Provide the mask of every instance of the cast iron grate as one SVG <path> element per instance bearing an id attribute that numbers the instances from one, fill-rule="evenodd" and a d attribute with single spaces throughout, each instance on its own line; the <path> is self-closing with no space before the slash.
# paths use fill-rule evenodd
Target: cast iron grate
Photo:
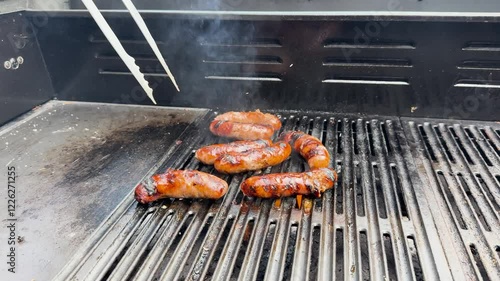
<path id="1" fill-rule="evenodd" d="M 216 201 L 200 200 L 166 200 L 146 206 L 138 205 L 131 196 L 127 197 L 112 215 L 89 239 L 55 279 L 62 280 L 290 280 L 413 280 L 492 279 L 498 272 L 499 247 L 498 228 L 498 150 L 500 139 L 491 127 L 469 127 L 469 134 L 461 126 L 406 121 L 404 132 L 398 118 L 380 118 L 372 119 L 316 113 L 278 112 L 283 122 L 283 130 L 296 129 L 306 131 L 321 139 L 333 155 L 332 165 L 338 170 L 339 178 L 336 188 L 325 193 L 322 198 L 313 200 L 311 209 L 298 209 L 294 197 L 278 201 L 247 198 L 240 193 L 239 184 L 252 173 L 230 176 L 218 174 L 212 167 L 200 164 L 193 156 L 194 150 L 202 145 L 223 141 L 210 135 L 207 128 L 214 111 L 184 132 L 180 140 L 165 156 L 163 161 L 151 169 L 151 173 L 163 171 L 168 167 L 198 169 L 218 175 L 228 181 L 230 188 L 225 198 Z M 307 167 L 299 156 L 293 155 L 291 159 L 278 166 L 266 169 L 263 173 L 293 171 L 304 171 Z"/>

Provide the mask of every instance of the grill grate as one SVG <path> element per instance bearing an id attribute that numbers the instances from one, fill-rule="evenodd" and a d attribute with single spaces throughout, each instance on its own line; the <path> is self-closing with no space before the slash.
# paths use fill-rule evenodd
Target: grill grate
<path id="1" fill-rule="evenodd" d="M 182 143 L 178 143 L 150 173 L 164 171 L 167 167 L 198 169 L 223 177 L 230 185 L 228 194 L 221 200 L 165 200 L 146 206 L 136 204 L 131 196 L 127 197 L 107 221 L 89 239 L 58 276 L 60 280 L 171 280 L 179 279 L 200 280 L 348 280 L 457 280 L 493 279 L 498 274 L 499 230 L 498 210 L 499 196 L 499 137 L 492 127 L 425 122 L 421 123 L 408 119 L 362 119 L 316 113 L 305 116 L 291 112 L 278 112 L 283 122 L 283 130 L 296 129 L 306 131 L 322 140 L 332 154 L 339 178 L 336 188 L 325 193 L 321 199 L 316 199 L 298 209 L 294 198 L 283 198 L 281 202 L 243 197 L 239 184 L 252 173 L 230 176 L 219 174 L 212 167 L 201 165 L 193 156 L 194 148 L 221 141 L 209 135 L 207 127 L 214 113 L 210 113 L 199 123 L 191 125 L 182 136 Z M 294 155 L 280 166 L 265 169 L 264 173 L 287 171 L 304 171 L 306 166 L 300 156 Z"/>

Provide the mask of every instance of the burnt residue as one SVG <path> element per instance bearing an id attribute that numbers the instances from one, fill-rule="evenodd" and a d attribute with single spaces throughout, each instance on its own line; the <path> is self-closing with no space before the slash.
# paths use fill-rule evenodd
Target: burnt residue
<path id="1" fill-rule="evenodd" d="M 161 158 L 189 124 L 174 114 L 162 114 L 159 118 L 137 119 L 123 123 L 119 127 L 112 129 L 100 128 L 96 131 L 90 130 L 85 135 L 76 135 L 66 140 L 62 146 L 53 148 L 47 155 L 50 160 L 45 166 L 43 170 L 55 179 L 54 189 L 62 196 L 52 197 L 53 204 L 65 198 L 78 197 L 87 202 L 78 207 L 76 218 L 71 225 L 76 228 L 97 225 L 134 186 L 123 184 L 133 179 L 140 180 L 151 166 L 151 161 Z M 102 204 L 105 202 L 114 202 L 111 204 Z"/>
<path id="2" fill-rule="evenodd" d="M 60 160 L 64 162 L 64 171 L 63 184 L 68 185 L 86 181 L 98 175 L 117 160 L 123 160 L 124 156 L 127 158 L 137 150 L 142 150 L 145 154 L 162 153 L 165 149 L 165 144 L 164 139 L 172 135 L 172 131 L 177 131 L 174 127 L 161 124 L 149 124 L 143 127 L 126 128 L 111 132 L 99 138 L 81 140 L 79 143 L 69 142 L 68 146 L 62 147 L 60 151 L 63 156 Z M 140 147 L 148 146 L 148 151 Z M 176 127 L 184 127 L 188 124 L 184 124 Z M 135 159 L 129 159 L 131 162 Z"/>

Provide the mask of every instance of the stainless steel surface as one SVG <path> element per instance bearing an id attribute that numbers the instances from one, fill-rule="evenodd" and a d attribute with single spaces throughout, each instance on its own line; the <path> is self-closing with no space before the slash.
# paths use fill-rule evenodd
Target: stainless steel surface
<path id="1" fill-rule="evenodd" d="M 419 171 L 426 186 L 425 193 L 427 199 L 434 208 L 434 213 L 441 241 L 445 245 L 448 260 L 453 269 L 452 273 L 456 279 L 471 280 L 478 278 L 485 280 L 498 280 L 500 276 L 499 258 L 500 254 L 500 206 L 500 124 L 492 122 L 456 122 L 441 120 L 414 120 L 402 118 L 409 141 L 416 149 L 412 150 Z"/>
<path id="2" fill-rule="evenodd" d="M 322 140 L 334 156 L 332 163 L 339 173 L 339 182 L 334 189 L 326 192 L 321 199 L 305 199 L 302 209 L 298 209 L 294 198 L 285 198 L 280 201 L 245 198 L 239 190 L 240 183 L 251 174 L 229 176 L 218 174 L 212 167 L 200 164 L 193 156 L 193 150 L 205 144 L 223 141 L 212 136 L 207 129 L 209 117 L 187 130 L 180 137 L 183 141 L 158 169 L 152 169 L 147 175 L 163 171 L 168 167 L 198 169 L 213 173 L 228 181 L 230 188 L 227 195 L 219 200 L 165 200 L 145 206 L 136 203 L 131 193 L 127 195 L 114 214 L 90 237 L 60 274 L 56 280 L 183 280 L 279 280 L 495 280 L 498 275 L 498 199 L 500 124 L 482 122 L 469 130 L 477 142 L 463 140 L 460 145 L 469 153 L 475 169 L 470 169 L 455 154 L 455 164 L 449 166 L 438 150 L 442 145 L 430 136 L 427 144 L 434 149 L 435 161 L 425 154 L 424 142 L 415 138 L 417 120 L 378 117 L 366 118 L 319 113 L 276 112 L 282 117 L 285 129 L 297 129 L 307 131 Z M 467 229 L 458 229 L 453 220 L 454 212 L 442 202 L 436 182 L 429 182 L 431 167 L 442 169 L 446 178 L 460 174 L 469 187 L 468 200 L 455 183 L 448 178 L 448 186 L 453 188 L 457 208 L 464 211 Z M 279 166 L 266 169 L 263 173 L 306 170 L 305 162 L 296 154 Z M 446 139 L 450 153 L 459 153 L 455 141 Z M 459 125 L 454 125 L 459 138 L 466 138 L 466 133 L 458 132 Z M 425 122 L 425 131 L 436 124 Z M 482 179 L 473 184 L 471 176 Z M 484 164 L 481 160 L 484 155 L 489 159 Z M 481 216 L 474 214 L 480 209 Z"/>
<path id="3" fill-rule="evenodd" d="M 6 263 L 2 262 L 0 266 L 0 280 L 49 280 L 57 274 L 91 233 L 98 231 L 98 227 L 123 199 L 148 170 L 163 159 L 182 131 L 191 123 L 205 114 L 207 110 L 83 103 L 52 101 L 42 106 L 34 109 L 27 115 L 0 128 L 0 182 L 7 183 L 7 166 L 15 166 L 18 177 L 16 181 L 16 201 L 17 235 L 23 237 L 24 241 L 17 244 L 17 273 L 11 276 L 6 274 Z M 0 205 L 0 217 L 4 223 L 7 215 L 7 188 L 0 190 Z M 0 237 L 5 242 L 7 233 L 2 226 Z M 9 245 L 1 243 L 2 254 Z"/>

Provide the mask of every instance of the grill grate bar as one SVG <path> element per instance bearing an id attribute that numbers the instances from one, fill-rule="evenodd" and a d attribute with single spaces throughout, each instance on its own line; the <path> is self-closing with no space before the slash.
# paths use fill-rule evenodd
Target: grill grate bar
<path id="1" fill-rule="evenodd" d="M 342 190 L 344 190 L 345 197 L 344 213 L 346 217 L 345 226 L 344 247 L 345 251 L 344 260 L 344 280 L 355 279 L 353 280 L 359 279 L 360 258 L 358 250 L 358 240 L 357 235 L 355 202 L 354 187 L 352 171 L 353 169 L 352 152 L 353 142 L 351 137 L 346 137 L 351 135 L 352 126 L 349 126 L 350 120 L 346 118 L 344 120 L 343 133 L 344 137 L 342 142 L 344 155 L 343 159 L 342 174 L 343 179 L 342 182 Z"/>
<path id="2" fill-rule="evenodd" d="M 367 224 L 366 230 L 368 231 L 367 237 L 370 247 L 368 248 L 370 269 L 369 275 L 375 280 L 384 280 L 384 276 L 387 276 L 383 261 L 380 257 L 383 255 L 379 217 L 377 207 L 375 191 L 371 182 L 372 176 L 372 168 L 370 163 L 375 155 L 375 149 L 372 140 L 372 136 L 371 123 L 358 119 L 358 127 L 361 132 L 357 136 L 360 147 L 359 164 L 363 175 L 361 184 L 365 195 Z M 361 126 L 364 122 L 367 126 Z"/>
<path id="3" fill-rule="evenodd" d="M 380 165 L 381 173 L 380 172 L 382 185 L 387 187 L 394 186 L 391 181 L 389 164 L 387 159 L 385 156 L 389 152 L 385 150 L 389 145 L 387 139 L 387 134 L 381 134 L 379 130 L 373 130 L 374 146 L 377 151 L 378 161 Z M 396 265 L 398 277 L 402 279 L 412 279 L 412 275 L 410 267 L 410 262 L 408 258 L 408 253 L 407 246 L 404 239 L 394 239 L 394 235 L 390 236 L 392 239 L 392 247 L 394 251 Z M 388 217 L 390 221 L 393 232 L 398 237 L 404 237 L 400 220 L 400 212 L 397 206 L 397 202 L 393 190 L 385 187 L 384 192 L 386 202 Z M 372 121 L 372 128 L 379 126 L 385 129 L 385 125 L 382 127 L 382 123 L 376 121 Z M 391 254 L 386 252 L 386 255 Z"/>
<path id="4" fill-rule="evenodd" d="M 318 265 L 319 269 L 319 273 L 318 280 L 332 280 L 335 272 L 334 263 L 335 259 L 334 255 L 335 251 L 333 250 L 335 245 L 333 220 L 335 207 L 334 196 L 332 190 L 323 193 L 323 214 L 321 223 L 323 226 L 321 230 L 320 248 Z M 335 163 L 333 159 L 337 159 L 336 154 L 336 150 L 332 148 L 336 142 L 336 135 L 335 129 L 337 124 L 335 118 L 329 118 L 326 124 L 326 131 L 325 138 L 323 141 L 329 152 L 332 156 L 332 161 L 331 165 L 334 167 Z"/>

